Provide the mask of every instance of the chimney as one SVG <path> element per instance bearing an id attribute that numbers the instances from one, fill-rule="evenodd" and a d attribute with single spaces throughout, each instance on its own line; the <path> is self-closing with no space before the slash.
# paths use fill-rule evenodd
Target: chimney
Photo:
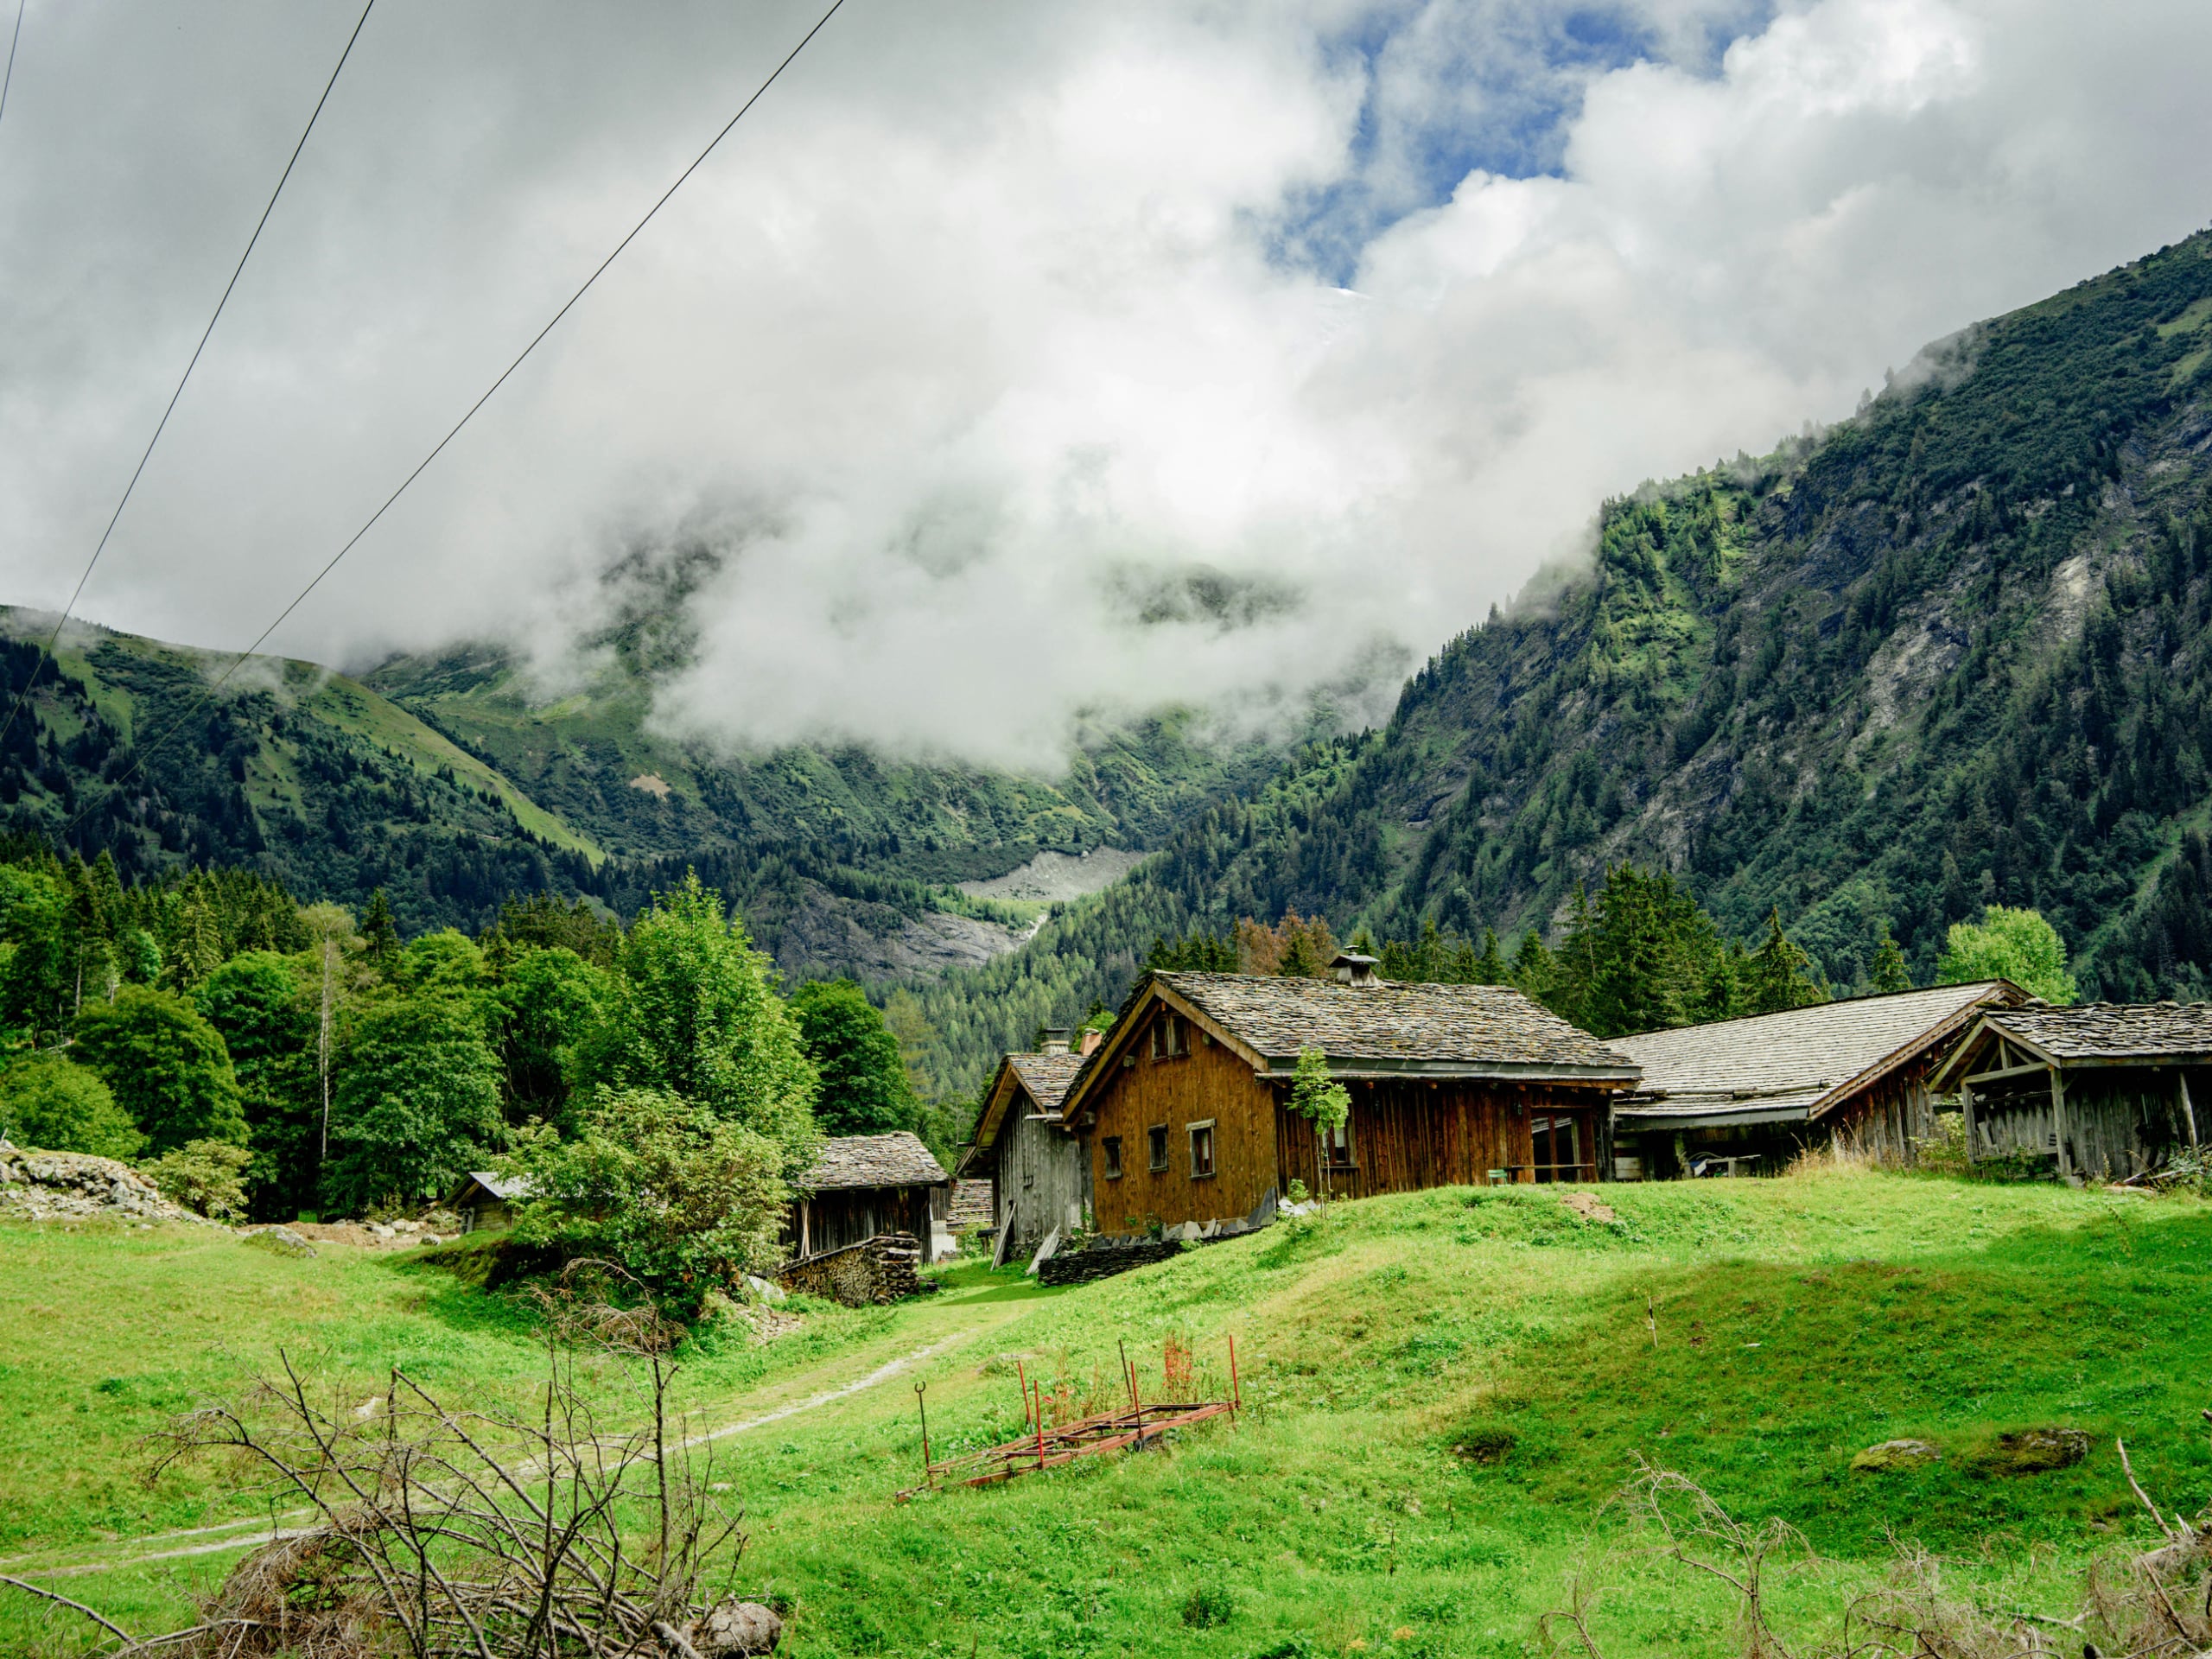
<path id="1" fill-rule="evenodd" d="M 1086 1058 L 1095 1052 L 1103 1041 L 1104 1033 L 1098 1030 L 1087 1030 L 1083 1034 L 1079 1053 Z"/>
<path id="2" fill-rule="evenodd" d="M 1071 1033 L 1066 1028 L 1047 1028 L 1043 1034 L 1041 1052 L 1052 1055 L 1065 1055 L 1071 1053 Z"/>
<path id="3" fill-rule="evenodd" d="M 1379 985 L 1382 982 L 1373 972 L 1378 963 L 1377 957 L 1347 950 L 1338 955 L 1332 963 L 1338 982 L 1352 987 L 1365 988 Z"/>

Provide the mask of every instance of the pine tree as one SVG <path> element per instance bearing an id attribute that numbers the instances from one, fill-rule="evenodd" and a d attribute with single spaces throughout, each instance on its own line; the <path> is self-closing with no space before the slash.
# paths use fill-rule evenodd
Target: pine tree
<path id="1" fill-rule="evenodd" d="M 1508 982 L 1509 972 L 1495 929 L 1486 926 L 1484 930 L 1482 952 L 1476 964 L 1474 982 L 1488 985 L 1502 985 Z"/>
<path id="2" fill-rule="evenodd" d="M 1873 988 L 1878 994 L 1905 991 L 1914 988 L 1900 947 L 1891 934 L 1888 922 L 1885 919 L 1880 925 L 1880 938 L 1873 973 Z"/>
<path id="3" fill-rule="evenodd" d="M 1829 1000 L 1827 988 L 1813 977 L 1811 960 L 1783 932 L 1777 907 L 1771 911 L 1766 935 L 1759 948 L 1747 957 L 1742 987 L 1743 1014 L 1758 1014 L 1786 1011 Z"/>
<path id="4" fill-rule="evenodd" d="M 365 942 L 369 960 L 381 969 L 390 963 L 398 949 L 398 933 L 391 907 L 384 889 L 380 887 L 373 891 L 360 924 L 360 935 Z"/>

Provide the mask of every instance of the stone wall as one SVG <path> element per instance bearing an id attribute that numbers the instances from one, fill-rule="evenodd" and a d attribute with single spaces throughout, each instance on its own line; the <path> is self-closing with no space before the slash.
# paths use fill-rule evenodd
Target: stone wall
<path id="1" fill-rule="evenodd" d="M 1038 1282 L 1047 1287 L 1090 1282 L 1179 1255 L 1185 1247 L 1181 1239 L 1155 1241 L 1147 1238 L 1128 1243 L 1105 1243 L 1103 1240 L 1084 1249 L 1058 1252 L 1038 1265 Z"/>

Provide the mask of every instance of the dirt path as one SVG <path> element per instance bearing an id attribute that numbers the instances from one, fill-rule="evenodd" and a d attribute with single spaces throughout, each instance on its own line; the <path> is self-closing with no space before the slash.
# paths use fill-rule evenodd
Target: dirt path
<path id="1" fill-rule="evenodd" d="M 884 1361 L 861 1375 L 753 1415 L 689 1437 L 680 1443 L 687 1447 L 718 1441 L 830 1406 L 877 1387 L 918 1365 L 1009 1323 L 1033 1305 L 1027 1300 L 963 1306 L 957 1297 L 943 1304 L 922 1304 L 916 1322 L 925 1325 L 938 1322 L 927 1316 L 970 1314 L 966 1321 L 925 1344 Z M 1 1564 L 21 1576 L 40 1579 L 71 1577 L 251 1548 L 302 1535 L 308 1528 L 283 1523 L 308 1520 L 313 1511 L 303 1510 L 280 1514 L 271 1522 L 258 1517 L 118 1541 L 108 1548 L 124 1548 L 194 1538 L 199 1542 L 49 1567 L 28 1566 L 37 1555 L 18 1556 Z"/>

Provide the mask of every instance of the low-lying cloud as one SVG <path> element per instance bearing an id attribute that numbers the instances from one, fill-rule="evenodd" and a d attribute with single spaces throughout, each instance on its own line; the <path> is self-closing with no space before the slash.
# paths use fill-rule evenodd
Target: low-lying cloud
<path id="1" fill-rule="evenodd" d="M 1640 0 L 1610 11 L 1486 3 L 911 7 L 855 0 L 477 422 L 271 645 L 348 664 L 472 637 L 511 641 L 556 688 L 656 562 L 690 561 L 658 715 L 671 729 L 733 747 L 812 740 L 1049 768 L 1081 722 L 1178 702 L 1246 726 L 1294 718 L 1325 687 L 1357 717 L 1385 709 L 1404 669 L 1584 537 L 1597 499 L 1847 411 L 1928 340 L 2188 233 L 2212 203 L 2212 112 L 2199 92 L 2212 15 L 2181 3 L 2093 10 L 2052 0 L 1829 0 L 1779 8 Z M 85 604 L 103 622 L 211 645 L 244 645 L 366 515 L 809 23 L 806 11 L 701 3 L 639 13 L 580 6 L 378 9 Z M 350 12 L 237 4 L 175 16 L 33 0 L 0 142 L 0 580 L 20 603 L 65 597 L 344 35 Z"/>

